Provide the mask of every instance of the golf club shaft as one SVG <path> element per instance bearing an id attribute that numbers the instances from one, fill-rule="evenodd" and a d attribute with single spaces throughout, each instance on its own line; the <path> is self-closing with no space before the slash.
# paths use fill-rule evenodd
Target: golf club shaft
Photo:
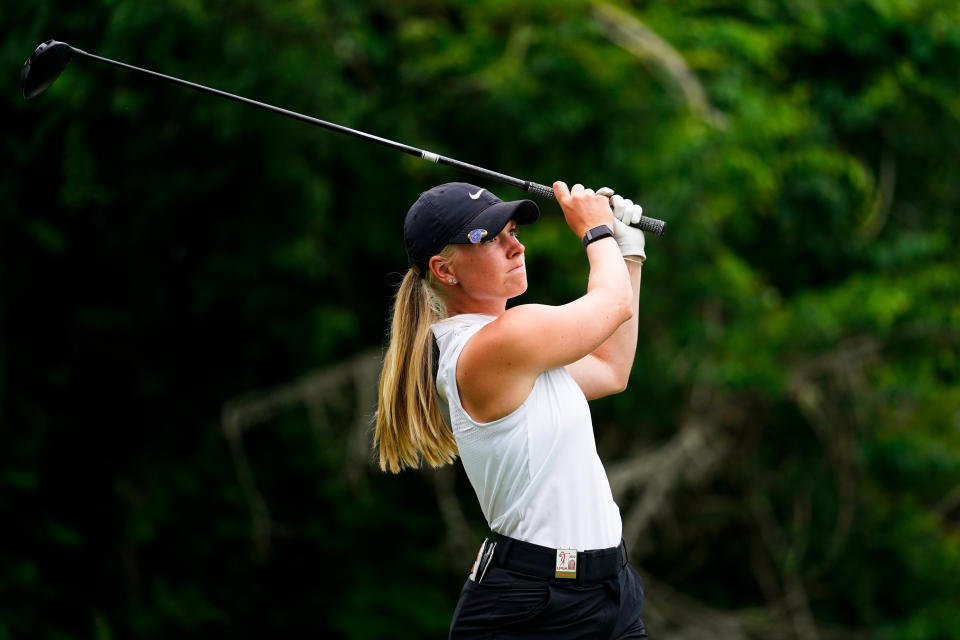
<path id="1" fill-rule="evenodd" d="M 361 131 L 216 89 L 178 78 L 96 55 L 71 46 L 72 51 L 77 55 L 156 78 L 206 93 L 256 107 L 344 134 L 372 142 L 430 161 L 448 166 L 489 179 L 494 180 L 514 186 L 544 198 L 555 200 L 555 195 L 551 187 L 534 182 L 520 179 L 484 168 Z M 635 226 L 659 236 L 663 233 L 666 223 L 660 220 L 644 216 Z"/>

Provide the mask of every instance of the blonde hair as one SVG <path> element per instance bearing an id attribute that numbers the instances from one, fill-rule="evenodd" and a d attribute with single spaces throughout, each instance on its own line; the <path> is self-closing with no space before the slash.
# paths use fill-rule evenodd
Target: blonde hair
<path id="1" fill-rule="evenodd" d="M 418 468 L 424 459 L 431 467 L 440 467 L 453 462 L 458 454 L 456 442 L 442 415 L 435 387 L 433 341 L 430 325 L 446 317 L 446 310 L 437 290 L 440 285 L 429 271 L 423 279 L 411 268 L 407 272 L 395 297 L 389 344 L 385 357 L 379 384 L 379 403 L 376 417 L 375 444 L 379 449 L 379 463 L 381 470 L 398 473 L 405 468 Z M 450 261 L 455 253 L 454 245 L 449 245 L 437 255 Z"/>

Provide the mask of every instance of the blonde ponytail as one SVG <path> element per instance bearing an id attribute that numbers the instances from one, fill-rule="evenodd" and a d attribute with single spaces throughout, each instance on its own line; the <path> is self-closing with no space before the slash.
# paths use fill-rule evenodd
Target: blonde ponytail
<path id="1" fill-rule="evenodd" d="M 441 413 L 433 376 L 433 338 L 430 325 L 446 316 L 442 301 L 431 290 L 436 284 L 431 273 L 423 280 L 411 268 L 405 276 L 395 298 L 389 345 L 385 357 L 379 385 L 379 403 L 376 420 L 375 443 L 379 449 L 379 463 L 382 470 L 397 473 L 406 468 L 417 468 L 423 459 L 434 468 L 453 463 L 458 453 L 455 440 Z M 447 249 L 439 255 L 449 257 Z"/>

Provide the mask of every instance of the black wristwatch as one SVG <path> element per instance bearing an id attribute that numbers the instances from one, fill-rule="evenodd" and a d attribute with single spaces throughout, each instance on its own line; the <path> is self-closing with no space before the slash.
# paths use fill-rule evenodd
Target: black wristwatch
<path id="1" fill-rule="evenodd" d="M 585 248 L 591 243 L 606 237 L 611 237 L 614 235 L 610 228 L 606 225 L 601 225 L 587 231 L 583 238 L 583 245 Z"/>

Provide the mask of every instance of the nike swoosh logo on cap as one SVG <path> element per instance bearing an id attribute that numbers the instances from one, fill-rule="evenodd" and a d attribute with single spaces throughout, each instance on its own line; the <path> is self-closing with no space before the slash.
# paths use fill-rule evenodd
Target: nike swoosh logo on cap
<path id="1" fill-rule="evenodd" d="M 480 196 L 481 194 L 484 190 L 485 189 L 481 188 L 474 194 L 468 194 L 471 199 L 477 200 Z"/>

